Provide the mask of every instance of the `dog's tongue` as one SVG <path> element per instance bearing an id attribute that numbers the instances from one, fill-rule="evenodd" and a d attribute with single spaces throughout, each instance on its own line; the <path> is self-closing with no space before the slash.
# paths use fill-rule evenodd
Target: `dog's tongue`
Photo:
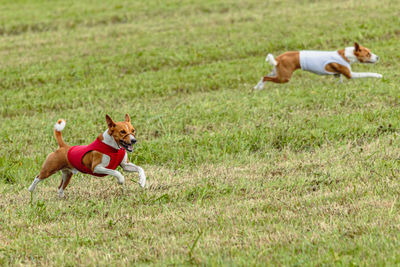
<path id="1" fill-rule="evenodd" d="M 133 147 L 130 143 L 127 147 L 129 151 L 132 151 L 133 149 Z"/>

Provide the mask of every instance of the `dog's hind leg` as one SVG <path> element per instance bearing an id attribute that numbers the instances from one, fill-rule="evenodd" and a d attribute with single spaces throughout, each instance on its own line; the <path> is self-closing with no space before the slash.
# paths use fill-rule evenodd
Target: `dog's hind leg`
<path id="1" fill-rule="evenodd" d="M 31 192 L 33 192 L 35 189 L 38 183 L 42 181 L 42 179 L 39 179 L 37 175 L 34 180 L 31 185 L 30 185 L 28 190 Z"/>
<path id="2" fill-rule="evenodd" d="M 264 76 L 266 77 L 263 77 L 263 81 L 265 82 L 268 81 L 276 83 L 285 83 L 289 82 L 289 79 L 287 78 L 281 78 L 277 76 L 275 77 Z"/>
<path id="3" fill-rule="evenodd" d="M 264 83 L 263 78 L 261 78 L 261 79 L 253 89 L 256 90 L 262 90 L 264 87 L 265 81 Z"/>
<path id="4" fill-rule="evenodd" d="M 264 87 L 266 81 L 265 77 L 273 78 L 272 79 L 277 76 L 277 70 L 276 68 L 278 64 L 273 55 L 272 54 L 268 54 L 265 60 L 267 62 L 271 65 L 273 66 L 273 70 L 266 76 L 261 78 L 261 79 L 258 83 L 254 88 L 254 90 L 262 90 Z"/>
<path id="5" fill-rule="evenodd" d="M 29 188 L 29 191 L 32 192 L 34 191 L 38 183 L 52 175 L 61 169 L 65 168 L 67 164 L 66 159 L 66 158 L 61 151 L 57 150 L 57 151 L 50 153 L 43 164 L 41 169 L 39 175 L 36 176 L 33 182 Z"/>
<path id="6" fill-rule="evenodd" d="M 58 194 L 59 192 L 59 197 L 62 198 L 64 197 L 64 189 L 66 188 L 70 181 L 73 174 L 72 172 L 66 169 L 62 169 L 64 170 L 61 170 L 62 177 L 61 182 L 58 188 L 59 189 Z"/>
<path id="7" fill-rule="evenodd" d="M 266 76 L 270 77 L 274 77 L 277 76 L 277 71 L 275 66 L 272 71 Z"/>

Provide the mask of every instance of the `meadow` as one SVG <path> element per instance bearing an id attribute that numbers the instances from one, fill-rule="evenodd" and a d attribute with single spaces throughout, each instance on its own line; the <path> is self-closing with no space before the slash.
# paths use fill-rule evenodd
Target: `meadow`
<path id="1" fill-rule="evenodd" d="M 119 266 L 123 265 L 296 266 L 379 266 L 400 264 L 400 151 L 399 146 L 400 118 L 400 2 L 393 0 L 320 0 L 230 0 L 66 1 L 0 0 L 0 266 Z M 123 119 L 128 112 L 136 129 L 138 142 L 129 160 L 144 168 L 148 179 L 147 189 L 140 189 L 136 173 L 123 173 L 127 183 L 120 187 L 113 177 L 98 178 L 80 174 L 74 175 L 63 200 L 58 198 L 57 189 L 61 175 L 57 174 L 40 183 L 32 196 L 27 190 L 47 155 L 57 147 L 52 128 L 57 119 L 65 118 L 68 124 L 63 132 L 64 139 L 69 145 L 88 144 L 106 129 L 105 113 L 117 121 Z M 381 58 L 377 65 L 353 65 L 353 70 L 381 73 L 385 78 L 348 80 L 340 83 L 334 78 L 297 71 L 289 84 L 267 84 L 263 91 L 253 91 L 253 86 L 271 69 L 264 60 L 267 53 L 279 54 L 288 50 L 334 50 L 353 45 L 354 40 L 369 48 Z"/>

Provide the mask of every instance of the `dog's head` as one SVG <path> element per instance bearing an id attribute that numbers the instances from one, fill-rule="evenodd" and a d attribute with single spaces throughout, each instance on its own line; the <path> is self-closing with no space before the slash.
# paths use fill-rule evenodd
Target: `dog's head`
<path id="1" fill-rule="evenodd" d="M 378 62 L 379 58 L 379 57 L 371 52 L 370 49 L 367 48 L 360 45 L 356 42 L 354 44 L 354 49 L 353 53 L 356 58 L 358 62 L 363 63 L 374 63 Z"/>
<path id="2" fill-rule="evenodd" d="M 125 121 L 118 122 L 114 122 L 109 115 L 106 115 L 106 120 L 108 127 L 108 132 L 110 136 L 112 136 L 118 145 L 124 148 L 129 152 L 133 152 L 133 146 L 136 142 L 137 141 L 135 137 L 136 132 L 133 126 L 132 126 L 130 117 L 127 113 L 125 116 Z"/>

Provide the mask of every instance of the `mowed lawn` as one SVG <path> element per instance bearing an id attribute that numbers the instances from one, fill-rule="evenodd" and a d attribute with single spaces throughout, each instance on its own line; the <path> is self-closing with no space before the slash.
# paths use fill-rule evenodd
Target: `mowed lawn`
<path id="1" fill-rule="evenodd" d="M 287 265 L 291 266 L 352 265 L 400 265 L 400 121 L 400 1 L 389 0 L 337 1 L 259 0 L 79 1 L 3 1 L 0 7 L 0 265 L 80 266 L 163 265 L 213 265 L 240 266 Z M 125 113 L 130 113 L 139 141 L 129 160 L 143 167 L 148 177 L 148 189 L 140 189 L 136 173 L 125 173 L 126 184 L 120 187 L 114 177 L 97 178 L 80 174 L 74 175 L 63 200 L 58 198 L 57 189 L 61 175 L 56 174 L 40 184 L 32 196 L 27 188 L 38 173 L 45 157 L 57 147 L 52 128 L 58 118 L 68 119 L 63 138 L 69 145 L 88 144 L 106 129 L 105 113 L 115 120 L 123 120 Z M 285 51 L 306 49 L 333 50 L 352 45 L 356 40 L 382 58 L 377 65 L 353 65 L 353 71 L 381 72 L 383 79 L 346 80 L 341 84 L 334 78 L 297 71 L 288 85 L 266 84 L 264 91 L 252 91 L 253 87 L 270 68 L 264 60 L 267 53 L 279 54 Z"/>

